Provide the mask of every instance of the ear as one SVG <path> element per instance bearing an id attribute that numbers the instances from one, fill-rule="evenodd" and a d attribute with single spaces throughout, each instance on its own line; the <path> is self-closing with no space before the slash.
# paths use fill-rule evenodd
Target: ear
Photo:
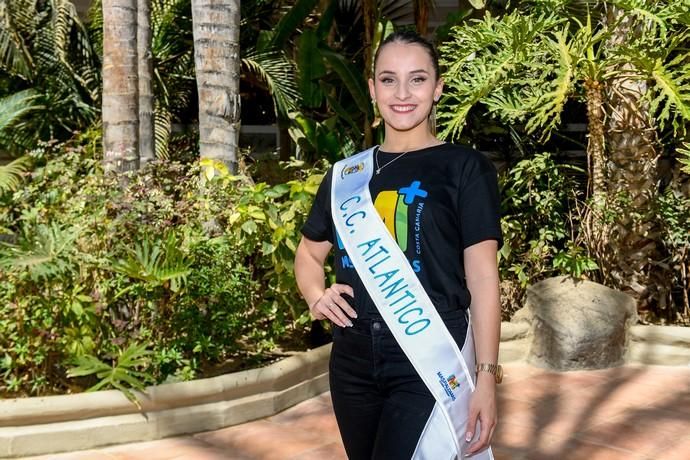
<path id="1" fill-rule="evenodd" d="M 439 78 L 436 84 L 436 86 L 434 90 L 434 101 L 437 102 L 440 98 L 441 97 L 444 85 L 444 82 L 442 78 Z"/>
<path id="2" fill-rule="evenodd" d="M 369 90 L 372 101 L 375 101 L 376 99 L 375 85 L 373 79 L 369 77 L 368 82 Z"/>

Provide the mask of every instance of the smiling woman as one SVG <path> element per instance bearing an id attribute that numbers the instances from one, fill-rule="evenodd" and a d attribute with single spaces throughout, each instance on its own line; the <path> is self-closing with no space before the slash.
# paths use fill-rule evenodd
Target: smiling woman
<path id="1" fill-rule="evenodd" d="M 499 202 L 495 168 L 481 153 L 467 147 L 440 142 L 434 135 L 429 117 L 444 88 L 434 46 L 413 32 L 395 32 L 383 41 L 375 56 L 373 77 L 368 88 L 386 126 L 384 143 L 338 163 L 325 176 L 305 225 L 294 263 L 297 282 L 314 318 L 332 321 L 334 338 L 330 364 L 330 386 L 335 413 L 348 457 L 353 460 L 399 458 L 454 458 L 474 453 L 477 460 L 492 458 L 488 445 L 496 422 L 495 379 L 500 323 L 496 254 L 501 238 L 498 216 Z M 324 262 L 334 249 L 336 282 L 326 288 Z M 467 311 L 471 310 L 474 333 L 470 333 Z M 476 345 L 476 357 L 472 350 L 472 340 Z M 475 374 L 475 360 L 481 364 Z"/>
<path id="2" fill-rule="evenodd" d="M 383 43 L 379 48 L 375 57 L 376 68 L 373 79 L 368 80 L 371 98 L 378 107 L 386 126 L 386 141 L 382 147 L 383 151 L 410 151 L 406 147 L 412 142 L 425 141 L 425 145 L 431 146 L 440 143 L 432 133 L 428 120 L 433 106 L 440 98 L 443 87 L 436 51 L 428 42 L 414 43 L 389 41 Z M 400 144 L 393 146 L 393 141 Z"/>

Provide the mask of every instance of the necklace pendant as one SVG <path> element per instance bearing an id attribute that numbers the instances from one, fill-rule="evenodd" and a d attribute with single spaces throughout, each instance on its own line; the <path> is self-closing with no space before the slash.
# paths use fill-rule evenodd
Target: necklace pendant
<path id="1" fill-rule="evenodd" d="M 376 173 L 377 175 L 380 174 L 381 168 L 377 168 L 379 169 L 376 169 Z"/>

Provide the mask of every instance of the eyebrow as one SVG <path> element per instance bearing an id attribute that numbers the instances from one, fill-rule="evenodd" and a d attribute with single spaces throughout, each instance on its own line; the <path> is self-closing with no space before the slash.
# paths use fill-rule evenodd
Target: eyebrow
<path id="1" fill-rule="evenodd" d="M 412 74 L 428 74 L 430 73 L 426 70 L 422 69 L 418 69 L 410 72 Z M 380 72 L 379 72 L 378 76 L 386 75 L 390 74 L 391 75 L 396 75 L 396 73 L 392 71 L 388 70 L 384 70 Z"/>

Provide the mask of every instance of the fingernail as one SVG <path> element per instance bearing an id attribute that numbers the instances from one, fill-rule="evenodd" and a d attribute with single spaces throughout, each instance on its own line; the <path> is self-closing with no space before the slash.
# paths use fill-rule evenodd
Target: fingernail
<path id="1" fill-rule="evenodd" d="M 347 324 L 348 326 L 349 327 L 353 327 L 353 323 L 350 321 L 349 320 Z"/>
<path id="2" fill-rule="evenodd" d="M 353 318 L 357 318 L 358 317 L 357 313 L 354 313 L 353 316 Z"/>
<path id="3" fill-rule="evenodd" d="M 472 440 L 473 434 L 474 433 L 468 432 L 466 435 L 466 439 L 465 437 L 466 442 L 470 442 Z"/>

